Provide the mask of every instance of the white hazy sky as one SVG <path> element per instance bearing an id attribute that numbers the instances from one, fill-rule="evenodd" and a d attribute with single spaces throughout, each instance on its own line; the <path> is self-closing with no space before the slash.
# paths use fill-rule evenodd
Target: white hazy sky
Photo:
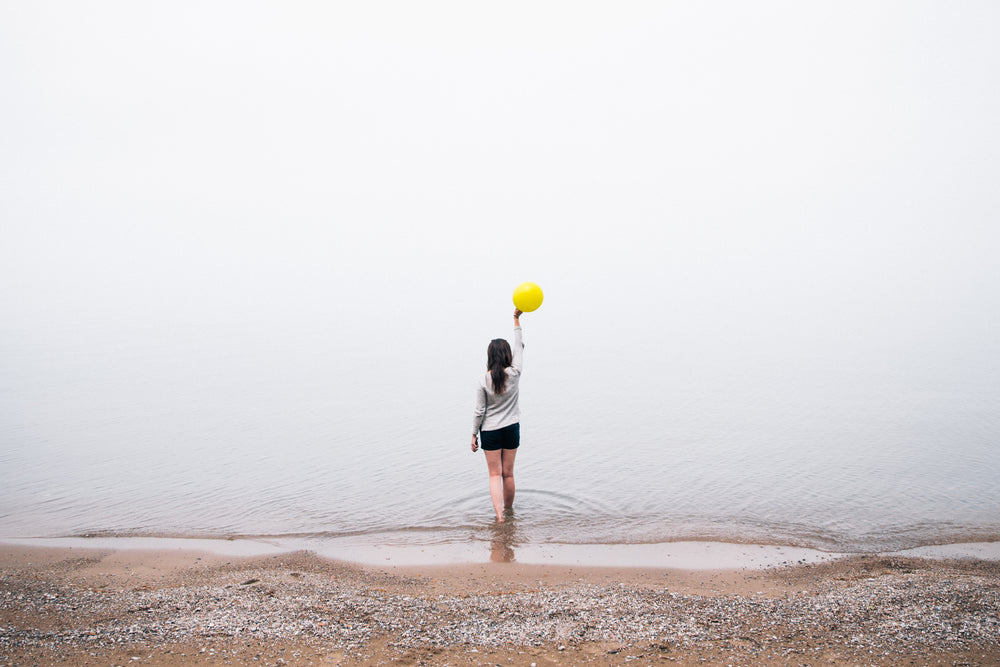
<path id="1" fill-rule="evenodd" d="M 158 331 L 181 337 L 266 329 L 288 334 L 315 326 L 357 343 L 402 340 L 435 317 L 446 332 L 429 355 L 446 358 L 451 344 L 471 345 L 479 356 L 488 338 L 506 331 L 511 290 L 524 279 L 542 284 L 547 301 L 532 324 L 583 353 L 635 339 L 670 346 L 714 339 L 807 348 L 839 342 L 918 354 L 996 352 L 1000 318 L 1000 5 L 995 2 L 61 2 L 3 0 L 0 7 L 0 337 L 9 350 L 64 336 Z M 600 312 L 619 338 L 595 340 L 585 326 Z"/>

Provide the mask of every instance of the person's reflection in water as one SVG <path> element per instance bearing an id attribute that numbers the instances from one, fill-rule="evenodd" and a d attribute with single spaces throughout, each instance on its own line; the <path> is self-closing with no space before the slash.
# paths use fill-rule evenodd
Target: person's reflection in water
<path id="1" fill-rule="evenodd" d="M 516 528 L 512 509 L 505 510 L 505 521 L 501 523 L 493 523 L 491 527 L 492 531 L 490 560 L 494 562 L 512 562 L 515 558 L 514 552 Z"/>

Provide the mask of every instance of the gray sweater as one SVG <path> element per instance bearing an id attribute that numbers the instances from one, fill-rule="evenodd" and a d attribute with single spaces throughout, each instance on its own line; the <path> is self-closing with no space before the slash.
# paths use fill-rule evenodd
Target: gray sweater
<path id="1" fill-rule="evenodd" d="M 514 329 L 514 339 L 512 347 L 512 364 L 504 370 L 507 376 L 503 394 L 494 393 L 491 375 L 487 370 L 479 379 L 476 388 L 476 400 L 473 424 L 473 437 L 481 430 L 488 431 L 497 430 L 518 422 L 520 417 L 518 402 L 519 379 L 522 371 L 523 355 L 523 344 L 521 328 L 517 325 Z"/>

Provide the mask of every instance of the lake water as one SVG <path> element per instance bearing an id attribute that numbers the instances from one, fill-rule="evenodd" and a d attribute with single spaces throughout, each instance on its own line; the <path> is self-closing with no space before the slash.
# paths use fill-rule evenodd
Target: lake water
<path id="1" fill-rule="evenodd" d="M 254 328 L 235 321 L 210 328 L 93 328 L 31 337 L 6 328 L 0 399 L 0 537 L 103 535 L 354 537 L 372 544 L 464 544 L 492 539 L 492 516 L 484 457 L 468 450 L 473 388 L 490 335 L 509 335 L 509 314 L 469 333 L 458 326 L 416 326 L 384 319 L 359 323 L 288 321 L 284 328 Z M 620 544 L 700 539 L 786 544 L 838 551 L 891 550 L 926 544 L 997 539 L 1000 534 L 1000 417 L 994 362 L 983 363 L 974 349 L 834 345 L 754 344 L 741 329 L 698 335 L 694 326 L 651 330 L 625 318 L 593 326 L 549 304 L 525 320 L 526 368 L 522 386 L 522 445 L 517 462 L 516 526 L 519 543 Z"/>

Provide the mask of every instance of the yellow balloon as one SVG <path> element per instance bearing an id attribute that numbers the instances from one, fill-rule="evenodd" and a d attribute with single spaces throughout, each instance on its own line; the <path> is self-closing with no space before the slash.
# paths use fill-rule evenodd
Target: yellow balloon
<path id="1" fill-rule="evenodd" d="M 536 283 L 530 282 L 523 282 L 515 288 L 513 295 L 513 301 L 516 308 L 524 312 L 530 312 L 539 308 L 543 300 L 543 293 L 540 287 Z"/>

